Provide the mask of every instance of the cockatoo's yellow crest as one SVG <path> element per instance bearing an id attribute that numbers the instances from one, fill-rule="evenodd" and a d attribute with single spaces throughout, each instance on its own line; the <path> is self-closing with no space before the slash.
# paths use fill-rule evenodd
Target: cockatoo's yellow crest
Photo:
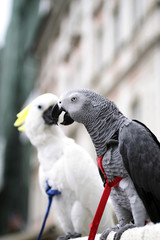
<path id="1" fill-rule="evenodd" d="M 25 124 L 22 123 L 24 122 L 26 118 L 31 105 L 30 103 L 29 105 L 25 107 L 22 111 L 17 114 L 17 119 L 14 123 L 14 126 L 19 128 L 17 129 L 20 131 L 25 131 Z"/>

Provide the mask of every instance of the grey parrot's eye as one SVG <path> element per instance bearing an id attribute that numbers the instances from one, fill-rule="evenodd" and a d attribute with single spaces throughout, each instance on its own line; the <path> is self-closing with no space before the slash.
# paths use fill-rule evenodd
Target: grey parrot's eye
<path id="1" fill-rule="evenodd" d="M 74 102 L 78 99 L 76 97 L 72 97 L 71 100 L 73 102 Z"/>
<path id="2" fill-rule="evenodd" d="M 38 109 L 42 109 L 42 105 L 39 104 L 37 107 Z"/>

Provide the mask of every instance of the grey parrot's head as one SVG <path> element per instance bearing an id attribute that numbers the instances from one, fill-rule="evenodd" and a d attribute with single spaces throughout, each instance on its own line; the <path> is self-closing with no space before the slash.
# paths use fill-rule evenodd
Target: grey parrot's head
<path id="1" fill-rule="evenodd" d="M 112 102 L 107 99 L 101 96 L 90 90 L 84 89 L 80 90 L 73 90 L 68 92 L 61 97 L 60 98 L 57 104 L 52 110 L 52 114 L 55 115 L 55 111 L 57 115 L 58 108 L 60 114 L 63 110 L 65 112 L 64 119 L 62 123 L 63 125 L 67 125 L 71 124 L 75 121 L 81 123 L 85 125 L 91 121 L 93 121 L 99 116 L 102 111 L 103 108 L 110 108 L 111 103 Z"/>

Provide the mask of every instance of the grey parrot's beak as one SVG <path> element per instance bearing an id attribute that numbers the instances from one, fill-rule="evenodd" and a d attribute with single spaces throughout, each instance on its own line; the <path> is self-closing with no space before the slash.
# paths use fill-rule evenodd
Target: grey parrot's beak
<path id="1" fill-rule="evenodd" d="M 74 121 L 70 116 L 68 112 L 67 112 L 64 114 L 64 118 L 62 123 L 60 124 L 65 125 L 69 125 L 73 123 Z"/>
<path id="2" fill-rule="evenodd" d="M 69 125 L 73 123 L 74 121 L 70 116 L 68 112 L 66 112 L 66 110 L 58 105 L 58 103 L 52 108 L 52 112 L 51 115 L 52 113 L 52 118 L 57 118 L 58 116 L 58 119 L 63 110 L 65 112 L 63 122 L 60 124 L 65 125 Z"/>

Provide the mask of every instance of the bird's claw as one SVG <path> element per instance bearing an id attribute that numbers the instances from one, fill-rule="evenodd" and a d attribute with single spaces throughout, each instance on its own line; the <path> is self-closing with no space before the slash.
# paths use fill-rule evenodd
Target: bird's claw
<path id="1" fill-rule="evenodd" d="M 114 227 L 108 228 L 102 232 L 101 237 L 100 235 L 100 240 L 106 240 L 108 236 L 110 233 L 110 232 L 114 231 L 112 232 L 117 232 L 119 230 L 119 226 L 118 225 Z"/>
<path id="2" fill-rule="evenodd" d="M 109 228 L 103 231 L 100 237 L 100 240 L 107 240 L 107 238 L 111 231 L 115 232 L 114 238 L 112 239 L 116 240 L 120 240 L 121 237 L 124 232 L 129 229 L 136 227 L 134 224 L 126 224 L 125 226 L 121 227 L 118 225 L 114 227 Z"/>
<path id="3" fill-rule="evenodd" d="M 74 232 L 75 233 L 68 232 L 68 233 L 62 236 L 60 236 L 56 239 L 59 240 L 68 240 L 68 239 L 81 237 L 81 234 L 80 233 Z"/>
<path id="4" fill-rule="evenodd" d="M 124 226 L 119 228 L 119 229 L 115 234 L 113 239 L 116 240 L 120 240 L 121 237 L 124 232 L 129 229 L 137 227 L 133 224 L 127 224 Z"/>

